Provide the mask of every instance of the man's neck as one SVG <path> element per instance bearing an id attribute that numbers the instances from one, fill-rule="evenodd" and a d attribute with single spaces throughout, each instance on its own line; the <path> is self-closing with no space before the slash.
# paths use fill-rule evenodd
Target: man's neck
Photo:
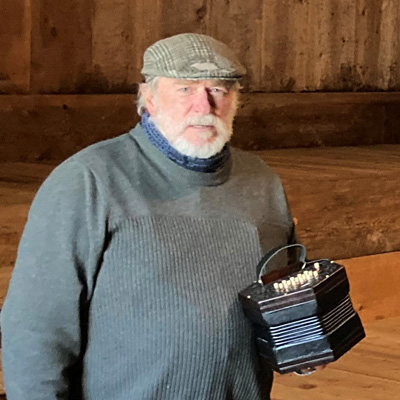
<path id="1" fill-rule="evenodd" d="M 185 155 L 179 152 L 168 142 L 151 119 L 148 113 L 145 113 L 142 117 L 141 124 L 150 142 L 160 151 L 177 164 L 185 168 L 196 171 L 208 173 L 215 172 L 225 164 L 230 157 L 230 150 L 228 144 L 217 154 L 209 158 L 198 158 Z"/>

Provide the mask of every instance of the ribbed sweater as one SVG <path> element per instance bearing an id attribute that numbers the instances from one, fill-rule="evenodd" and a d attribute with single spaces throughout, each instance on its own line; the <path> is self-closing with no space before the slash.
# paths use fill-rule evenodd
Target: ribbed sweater
<path id="1" fill-rule="evenodd" d="M 1 316 L 3 339 L 3 361 L 4 381 L 8 400 L 53 400 L 57 399 L 110 400 L 250 400 L 269 399 L 272 372 L 259 364 L 252 338 L 251 326 L 244 316 L 238 301 L 238 292 L 256 279 L 256 266 L 263 252 L 292 241 L 292 221 L 280 180 L 263 162 L 253 155 L 232 148 L 231 159 L 216 172 L 207 173 L 192 171 L 175 164 L 150 143 L 139 125 L 129 133 L 94 145 L 76 154 L 54 170 L 39 190 L 33 202 L 19 248 L 17 261 Z"/>

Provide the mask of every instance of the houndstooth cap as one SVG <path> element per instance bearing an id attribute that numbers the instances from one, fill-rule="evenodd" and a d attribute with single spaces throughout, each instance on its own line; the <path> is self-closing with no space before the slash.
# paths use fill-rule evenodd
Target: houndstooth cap
<path id="1" fill-rule="evenodd" d="M 168 77 L 172 78 L 194 80 L 207 79 L 238 80 L 246 73 L 246 69 L 237 59 L 231 49 L 221 42 L 211 37 L 202 34 L 187 33 L 177 35 L 164 39 L 158 41 L 149 47 L 144 54 L 144 63 L 141 73 L 146 77 Z"/>

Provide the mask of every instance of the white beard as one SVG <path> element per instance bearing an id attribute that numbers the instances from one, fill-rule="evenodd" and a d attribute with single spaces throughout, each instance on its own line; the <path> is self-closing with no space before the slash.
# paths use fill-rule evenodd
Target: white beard
<path id="1" fill-rule="evenodd" d="M 233 122 L 236 111 L 236 101 L 230 114 L 227 118 L 227 122 L 216 116 L 211 114 L 203 116 L 196 116 L 190 117 L 179 125 L 167 114 L 158 109 L 155 116 L 150 118 L 170 144 L 173 147 L 180 153 L 187 156 L 206 159 L 218 154 L 230 140 L 232 133 Z M 205 131 L 199 132 L 198 135 L 205 140 L 215 136 L 211 142 L 206 142 L 201 145 L 192 143 L 188 139 L 184 137 L 184 130 L 191 125 L 213 125 L 215 130 Z"/>

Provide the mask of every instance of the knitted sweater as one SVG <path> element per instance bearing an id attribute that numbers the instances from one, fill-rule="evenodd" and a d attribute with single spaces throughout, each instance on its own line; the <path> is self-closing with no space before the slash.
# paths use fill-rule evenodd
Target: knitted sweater
<path id="1" fill-rule="evenodd" d="M 260 367 L 252 339 L 250 323 L 245 319 L 238 302 L 238 292 L 256 279 L 255 268 L 264 251 L 292 241 L 292 221 L 280 180 L 264 163 L 254 156 L 238 150 L 232 150 L 231 158 L 218 172 L 206 173 L 192 171 L 175 164 L 150 143 L 139 125 L 129 133 L 89 147 L 57 167 L 41 187 L 32 205 L 20 245 L 16 264 L 2 313 L 4 381 L 8 400 L 45 400 L 66 399 L 103 400 L 251 400 L 268 399 L 273 372 Z"/>

